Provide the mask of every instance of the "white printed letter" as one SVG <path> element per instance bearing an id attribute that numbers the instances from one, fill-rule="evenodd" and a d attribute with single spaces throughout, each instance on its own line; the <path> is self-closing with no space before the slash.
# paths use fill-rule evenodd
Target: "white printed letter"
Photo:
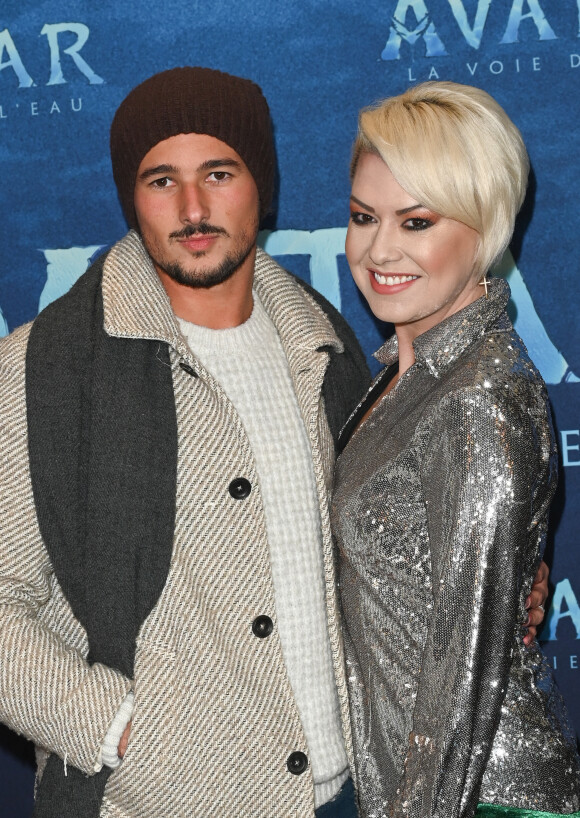
<path id="1" fill-rule="evenodd" d="M 551 607 L 546 622 L 546 626 L 549 630 L 548 640 L 552 641 L 557 639 L 557 627 L 561 619 L 569 617 L 576 631 L 576 638 L 580 638 L 580 607 L 570 583 L 567 578 L 557 583 Z M 561 610 L 564 603 L 566 606 L 566 610 Z"/>
<path id="2" fill-rule="evenodd" d="M 19 81 L 19 87 L 30 87 L 34 85 L 34 81 L 27 72 L 8 30 L 4 29 L 0 34 L 0 71 L 8 67 L 13 69 Z M 5 50 L 8 57 L 8 61 L 1 61 Z"/>
<path id="3" fill-rule="evenodd" d="M 466 11 L 463 4 L 463 0 L 450 0 L 451 9 L 462 33 L 466 41 L 475 49 L 479 48 L 489 9 L 491 4 L 491 0 L 478 0 L 477 8 L 474 21 L 473 28 L 469 24 Z"/>
<path id="4" fill-rule="evenodd" d="M 62 50 L 71 57 L 79 71 L 88 79 L 90 84 L 101 84 L 105 81 L 98 76 L 80 55 L 80 51 L 87 41 L 90 32 L 86 25 L 79 23 L 62 23 L 60 24 L 45 24 L 40 33 L 47 36 L 51 57 L 51 74 L 47 85 L 53 85 L 66 83 L 61 67 L 58 34 L 65 32 L 72 32 L 77 38 L 73 44 Z"/>
<path id="5" fill-rule="evenodd" d="M 504 35 L 500 42 L 503 43 L 509 43 L 518 42 L 519 27 L 522 19 L 532 18 L 537 28 L 540 40 L 545 40 L 558 39 L 548 22 L 538 0 L 514 0 Z M 524 15 L 523 11 L 523 5 L 525 1 L 528 4 L 530 11 Z"/>
<path id="6" fill-rule="evenodd" d="M 388 40 L 381 55 L 382 60 L 400 59 L 400 48 L 403 38 L 411 47 L 423 36 L 426 50 L 426 56 L 443 56 L 447 54 L 446 50 L 436 31 L 434 24 L 430 21 L 427 7 L 424 0 L 398 0 L 397 6 L 394 12 Z M 412 10 L 415 17 L 416 23 L 414 28 L 407 27 L 406 19 L 408 10 Z"/>

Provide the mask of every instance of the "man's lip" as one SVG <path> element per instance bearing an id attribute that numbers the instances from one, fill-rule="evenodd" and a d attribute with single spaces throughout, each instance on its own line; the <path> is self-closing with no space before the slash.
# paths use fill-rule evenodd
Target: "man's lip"
<path id="1" fill-rule="evenodd" d="M 374 290 L 381 294 L 395 294 L 407 289 L 413 285 L 420 277 L 413 274 L 396 273 L 396 272 L 386 274 L 369 268 L 368 271 L 371 285 Z M 407 279 L 405 280 L 390 284 L 386 283 L 386 279 Z M 385 279 L 384 283 L 377 281 L 376 275 Z"/>
<path id="2" fill-rule="evenodd" d="M 217 239 L 219 234 L 204 234 L 194 235 L 184 238 L 177 239 L 178 243 L 186 247 L 200 249 L 204 249 L 213 243 Z"/>

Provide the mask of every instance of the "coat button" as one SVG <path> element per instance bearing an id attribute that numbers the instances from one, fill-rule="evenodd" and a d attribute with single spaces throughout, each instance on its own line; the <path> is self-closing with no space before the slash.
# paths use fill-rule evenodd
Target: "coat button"
<path id="1" fill-rule="evenodd" d="M 259 638 L 266 638 L 272 633 L 274 625 L 272 619 L 266 615 L 261 615 L 256 618 L 252 624 L 252 630 L 255 636 Z"/>
<path id="2" fill-rule="evenodd" d="M 307 769 L 308 765 L 308 760 L 306 755 L 300 751 L 296 751 L 291 753 L 287 760 L 287 767 L 290 772 L 295 775 L 299 775 Z"/>
<path id="3" fill-rule="evenodd" d="M 240 500 L 245 498 L 251 493 L 251 483 L 245 478 L 237 478 L 230 483 L 229 490 L 230 495 L 235 499 Z"/>
<path id="4" fill-rule="evenodd" d="M 182 370 L 187 374 L 189 375 L 197 378 L 198 376 L 196 372 L 190 365 L 185 362 L 181 361 L 179 365 Z"/>

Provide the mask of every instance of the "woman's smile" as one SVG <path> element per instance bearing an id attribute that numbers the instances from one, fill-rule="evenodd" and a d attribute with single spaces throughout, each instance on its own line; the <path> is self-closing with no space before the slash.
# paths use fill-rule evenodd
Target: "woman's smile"
<path id="1" fill-rule="evenodd" d="M 371 285 L 375 291 L 386 295 L 399 292 L 418 279 L 418 276 L 393 274 L 386 276 L 373 270 L 368 270 L 371 277 Z"/>

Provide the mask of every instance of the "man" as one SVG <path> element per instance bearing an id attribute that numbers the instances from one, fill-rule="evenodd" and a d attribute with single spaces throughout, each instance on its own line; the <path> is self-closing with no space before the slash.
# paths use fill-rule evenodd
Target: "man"
<path id="1" fill-rule="evenodd" d="M 118 110 L 111 129 L 112 164 L 121 202 L 132 231 L 89 270 L 72 291 L 1 345 L 4 478 L 9 487 L 2 492 L 4 581 L 1 586 L 3 650 L 0 717 L 40 748 L 37 816 L 308 816 L 339 793 L 349 776 L 347 702 L 326 505 L 333 464 L 333 440 L 367 383 L 368 372 L 355 338 L 337 312 L 255 246 L 260 218 L 270 210 L 276 161 L 268 107 L 256 84 L 209 69 L 184 68 L 163 72 L 134 89 Z"/>
<path id="2" fill-rule="evenodd" d="M 327 510 L 336 436 L 369 380 L 364 358 L 349 328 L 335 310 L 256 247 L 258 226 L 271 204 L 275 161 L 269 111 L 259 88 L 250 81 L 202 68 L 178 68 L 158 74 L 134 89 L 119 107 L 110 132 L 113 173 L 131 232 L 90 268 L 69 293 L 0 344 L 3 473 L 0 500 L 2 526 L 0 718 L 37 744 L 39 771 L 35 815 L 44 818 L 159 818 L 163 816 L 354 816 L 347 700 Z"/>

